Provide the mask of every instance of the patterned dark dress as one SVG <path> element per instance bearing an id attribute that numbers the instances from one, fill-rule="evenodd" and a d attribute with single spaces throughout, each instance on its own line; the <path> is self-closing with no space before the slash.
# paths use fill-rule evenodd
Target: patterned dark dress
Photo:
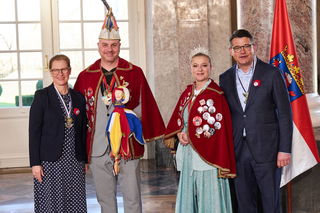
<path id="1" fill-rule="evenodd" d="M 78 162 L 75 156 L 75 131 L 74 127 L 69 128 L 65 127 L 64 131 L 65 137 L 63 147 L 62 156 L 57 161 L 53 162 L 42 161 L 42 164 L 44 172 L 43 182 L 41 183 L 34 178 L 34 187 L 35 209 L 36 213 L 87 213 L 86 200 L 85 181 L 84 162 Z M 62 97 L 67 107 L 71 99 L 70 94 L 62 95 Z M 57 94 L 57 96 L 65 117 L 67 114 L 63 104 Z M 70 116 L 74 118 L 74 114 Z"/>

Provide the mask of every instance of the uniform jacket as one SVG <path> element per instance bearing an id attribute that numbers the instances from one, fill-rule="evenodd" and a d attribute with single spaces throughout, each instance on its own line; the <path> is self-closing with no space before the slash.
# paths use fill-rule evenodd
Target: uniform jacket
<path id="1" fill-rule="evenodd" d="M 125 107 L 134 111 L 141 119 L 143 131 L 143 136 L 146 142 L 158 139 L 163 137 L 165 127 L 160 112 L 141 68 L 136 66 L 121 58 L 120 57 L 117 68 L 113 75 L 116 86 L 126 86 L 130 92 L 130 97 L 129 101 L 125 106 Z M 86 100 L 86 107 L 88 119 L 87 144 L 87 154 L 90 159 L 95 128 L 97 98 L 101 83 L 103 79 L 104 75 L 101 69 L 101 59 L 100 59 L 80 73 L 75 84 L 74 88 L 85 96 Z M 133 158 L 139 158 L 143 156 L 144 150 L 144 146 L 137 142 L 136 142 L 133 137 L 129 139 Z"/>
<path id="2" fill-rule="evenodd" d="M 235 163 L 235 158 L 232 135 L 232 127 L 230 113 L 228 106 L 223 93 L 217 84 L 212 81 L 205 90 L 204 90 L 192 101 L 194 89 L 194 85 L 189 85 L 180 97 L 168 124 L 165 134 L 165 143 L 167 147 L 172 148 L 174 147 L 173 141 L 176 134 L 182 130 L 184 126 L 183 114 L 184 110 L 189 110 L 189 114 L 187 132 L 190 144 L 203 160 L 209 164 L 218 168 L 220 177 L 235 177 L 236 172 Z"/>
<path id="3" fill-rule="evenodd" d="M 64 139 L 65 118 L 59 102 L 58 96 L 54 87 L 52 83 L 49 87 L 36 91 L 33 102 L 30 109 L 29 128 L 29 148 L 30 166 L 41 165 L 41 161 L 56 161 L 61 156 Z M 85 140 L 86 142 L 86 125 L 85 100 L 83 96 L 79 93 L 71 89 L 69 90 L 72 102 L 72 116 L 74 122 L 75 134 L 75 152 L 77 160 L 87 162 Z M 73 113 L 76 110 L 79 114 Z"/>
<path id="4" fill-rule="evenodd" d="M 291 109 L 288 94 L 285 83 L 280 70 L 258 59 L 257 61 L 252 79 L 249 88 L 249 95 L 245 110 L 242 109 L 236 87 L 236 66 L 232 67 L 224 73 L 220 75 L 220 85 L 226 96 L 230 109 L 232 117 L 235 149 L 243 136 L 243 129 L 245 128 L 248 146 L 255 160 L 259 163 L 276 161 L 278 152 L 283 152 L 290 153 L 292 140 L 292 126 Z"/>

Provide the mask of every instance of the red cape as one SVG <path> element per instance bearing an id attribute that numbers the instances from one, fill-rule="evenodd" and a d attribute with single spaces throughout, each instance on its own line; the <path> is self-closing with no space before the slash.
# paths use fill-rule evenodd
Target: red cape
<path id="1" fill-rule="evenodd" d="M 232 124 L 231 117 L 228 105 L 222 91 L 218 85 L 212 81 L 204 91 L 202 92 L 191 102 L 192 96 L 193 98 L 194 85 L 189 85 L 180 97 L 175 109 L 170 119 L 165 134 L 165 144 L 170 148 L 174 148 L 173 140 L 177 133 L 183 129 L 183 111 L 189 109 L 188 128 L 187 132 L 190 144 L 205 162 L 219 169 L 219 177 L 236 177 L 236 167 L 232 131 Z M 185 108 L 190 104 L 191 107 Z M 208 129 L 205 136 L 206 129 Z"/>
<path id="2" fill-rule="evenodd" d="M 140 117 L 143 130 L 143 136 L 146 142 L 158 139 L 164 136 L 165 126 L 156 102 L 154 98 L 141 68 L 136 66 L 121 58 L 119 60 L 117 68 L 113 75 L 117 86 L 124 86 L 126 85 L 130 92 L 130 97 L 129 101 L 126 105 L 126 108 L 133 110 Z M 101 58 L 80 73 L 75 84 L 74 89 L 80 92 L 85 96 L 87 104 L 88 127 L 87 138 L 87 148 L 88 160 L 91 157 L 92 145 L 95 128 L 96 112 L 97 98 L 101 82 L 104 76 L 101 69 Z M 131 153 L 133 158 L 139 158 L 143 156 L 144 151 L 144 147 L 132 138 L 129 138 Z"/>

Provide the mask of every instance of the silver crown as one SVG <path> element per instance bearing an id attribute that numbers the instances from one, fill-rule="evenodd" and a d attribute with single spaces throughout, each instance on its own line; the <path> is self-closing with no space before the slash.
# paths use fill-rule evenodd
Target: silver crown
<path id="1" fill-rule="evenodd" d="M 192 50 L 191 51 L 189 57 L 190 60 L 192 60 L 193 56 L 199 53 L 201 53 L 208 56 L 210 58 L 211 58 L 210 55 L 210 53 L 208 49 L 204 47 L 200 46 L 196 47 Z"/>

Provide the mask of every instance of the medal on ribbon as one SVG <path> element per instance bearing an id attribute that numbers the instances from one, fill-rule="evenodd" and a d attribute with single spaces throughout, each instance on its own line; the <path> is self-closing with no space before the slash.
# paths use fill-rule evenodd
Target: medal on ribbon
<path id="1" fill-rule="evenodd" d="M 65 125 L 67 128 L 71 128 L 73 125 L 73 119 L 70 117 L 66 117 L 65 120 Z"/>
<path id="2" fill-rule="evenodd" d="M 72 120 L 71 116 L 72 100 L 70 96 L 70 99 L 69 106 L 67 107 L 61 95 L 57 89 L 58 88 L 54 87 L 58 95 L 58 96 L 62 103 L 65 109 L 67 116 L 65 118 L 65 127 L 70 128 L 73 126 L 73 118 Z"/>

